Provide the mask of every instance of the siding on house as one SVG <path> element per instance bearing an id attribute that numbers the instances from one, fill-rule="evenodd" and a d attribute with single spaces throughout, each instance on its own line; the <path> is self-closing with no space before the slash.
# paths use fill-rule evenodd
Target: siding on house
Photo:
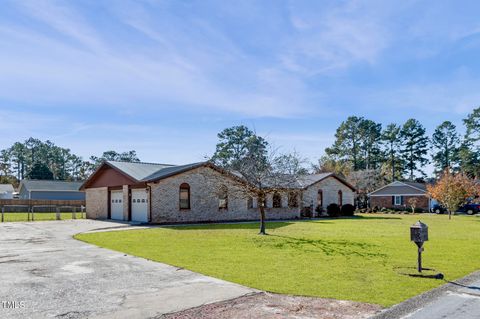
<path id="1" fill-rule="evenodd" d="M 85 200 L 85 192 L 79 190 L 83 182 L 74 182 L 50 180 L 22 180 L 19 187 L 19 199 L 31 199 L 54 200 Z"/>
<path id="2" fill-rule="evenodd" d="M 9 184 L 0 184 L 0 199 L 12 199 L 13 197 L 14 188 L 13 185 Z"/>

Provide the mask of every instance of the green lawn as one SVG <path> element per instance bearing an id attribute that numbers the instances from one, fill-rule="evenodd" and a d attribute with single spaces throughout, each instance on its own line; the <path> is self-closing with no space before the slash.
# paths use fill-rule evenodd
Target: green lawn
<path id="1" fill-rule="evenodd" d="M 440 280 L 410 277 L 400 273 L 415 271 L 417 253 L 416 246 L 409 241 L 409 226 L 419 219 L 428 224 L 430 241 L 425 244 L 424 267 L 433 268 L 445 274 L 447 280 L 455 280 L 480 268 L 480 218 L 472 216 L 455 216 L 449 221 L 447 215 L 420 215 L 361 215 L 355 218 L 292 222 L 274 222 L 266 224 L 270 236 L 258 236 L 256 224 L 214 224 L 210 225 L 169 227 L 140 230 L 78 234 L 76 238 L 93 244 L 176 266 L 259 289 L 280 293 L 323 297 L 367 302 L 389 306 L 445 283 Z"/>
<path id="2" fill-rule="evenodd" d="M 23 222 L 28 221 L 28 212 L 17 212 L 13 213 L 9 213 L 4 213 L 4 222 Z M 39 221 L 56 220 L 56 213 L 45 213 L 36 212 L 34 215 L 34 221 Z M 72 212 L 61 212 L 60 216 L 62 220 L 72 219 Z M 76 212 L 76 219 L 85 219 L 85 213 Z"/>

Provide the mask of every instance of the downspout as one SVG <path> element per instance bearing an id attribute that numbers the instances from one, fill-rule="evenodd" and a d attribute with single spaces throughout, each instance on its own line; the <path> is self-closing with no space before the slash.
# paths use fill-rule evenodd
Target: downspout
<path id="1" fill-rule="evenodd" d="M 152 221 L 152 210 L 151 193 L 151 186 L 147 184 L 148 194 L 148 210 L 149 208 L 148 217 L 148 222 L 151 223 Z"/>

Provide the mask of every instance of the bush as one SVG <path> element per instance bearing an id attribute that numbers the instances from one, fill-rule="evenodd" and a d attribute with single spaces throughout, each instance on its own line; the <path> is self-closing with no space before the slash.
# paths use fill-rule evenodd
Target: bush
<path id="1" fill-rule="evenodd" d="M 312 208 L 310 207 L 303 207 L 301 211 L 301 217 L 312 218 Z"/>
<path id="2" fill-rule="evenodd" d="M 323 207 L 319 205 L 318 204 L 315 210 L 315 213 L 316 211 L 318 217 L 322 216 L 322 214 L 324 211 Z"/>
<path id="3" fill-rule="evenodd" d="M 327 214 L 331 217 L 339 217 L 341 214 L 340 208 L 337 204 L 333 203 L 327 206 Z"/>
<path id="4" fill-rule="evenodd" d="M 344 216 L 352 216 L 354 215 L 355 207 L 353 205 L 349 204 L 346 204 L 341 207 L 341 215 Z"/>

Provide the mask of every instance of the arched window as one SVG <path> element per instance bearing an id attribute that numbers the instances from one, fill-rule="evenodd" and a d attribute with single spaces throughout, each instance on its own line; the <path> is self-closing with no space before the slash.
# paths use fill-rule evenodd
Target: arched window
<path id="1" fill-rule="evenodd" d="M 183 183 L 180 185 L 179 194 L 179 205 L 180 209 L 189 209 L 191 208 L 190 203 L 190 188 L 189 184 L 185 183 Z"/>
<path id="2" fill-rule="evenodd" d="M 226 186 L 224 185 L 223 184 L 220 188 L 218 197 L 219 201 L 219 209 L 228 209 L 228 190 Z"/>
<path id="3" fill-rule="evenodd" d="M 291 208 L 297 208 L 298 206 L 298 197 L 296 192 L 289 192 L 288 197 L 288 206 Z"/>
<path id="4" fill-rule="evenodd" d="M 321 190 L 318 190 L 317 199 L 317 206 L 322 207 L 323 207 L 323 190 L 319 189 Z"/>
<path id="5" fill-rule="evenodd" d="M 267 200 L 266 195 L 265 195 L 262 200 L 262 196 L 258 196 L 257 199 L 257 205 L 260 207 L 261 206 L 265 208 L 267 208 Z"/>
<path id="6" fill-rule="evenodd" d="M 280 194 L 276 192 L 276 193 L 273 194 L 273 202 L 272 204 L 273 208 L 281 208 L 282 206 L 282 199 Z"/>
<path id="7" fill-rule="evenodd" d="M 252 196 L 248 196 L 247 199 L 247 209 L 252 209 L 253 207 L 253 198 Z"/>
<path id="8" fill-rule="evenodd" d="M 338 193 L 338 205 L 341 206 L 343 205 L 343 194 L 341 190 L 339 190 Z"/>

